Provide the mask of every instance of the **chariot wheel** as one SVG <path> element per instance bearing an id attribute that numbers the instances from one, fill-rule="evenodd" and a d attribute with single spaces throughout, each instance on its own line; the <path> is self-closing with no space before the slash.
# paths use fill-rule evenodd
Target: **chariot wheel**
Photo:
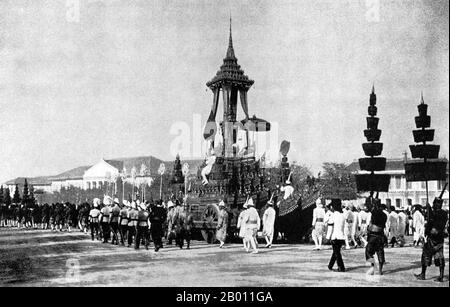
<path id="1" fill-rule="evenodd" d="M 219 210 L 218 206 L 215 204 L 208 204 L 202 214 L 203 222 L 201 232 L 203 239 L 209 244 L 213 244 L 216 240 L 216 227 L 218 218 Z"/>

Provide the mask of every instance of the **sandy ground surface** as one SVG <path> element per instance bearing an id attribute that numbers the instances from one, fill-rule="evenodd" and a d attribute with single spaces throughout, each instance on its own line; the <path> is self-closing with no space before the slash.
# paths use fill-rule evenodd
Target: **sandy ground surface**
<path id="1" fill-rule="evenodd" d="M 203 242 L 193 242 L 192 250 L 181 250 L 175 247 L 165 247 L 157 253 L 152 250 L 139 250 L 91 241 L 90 237 L 79 232 L 56 232 L 37 230 L 22 230 L 0 228 L 0 286 L 180 286 L 184 287 L 223 286 L 251 286 L 255 287 L 272 286 L 344 286 L 349 287 L 370 286 L 393 287 L 399 286 L 422 287 L 449 287 L 448 272 L 444 283 L 438 283 L 433 281 L 438 274 L 438 268 L 432 267 L 428 270 L 427 281 L 417 281 L 412 274 L 419 272 L 421 249 L 412 247 L 386 249 L 386 257 L 385 276 L 367 276 L 364 264 L 364 251 L 362 248 L 343 251 L 347 272 L 341 273 L 327 270 L 327 265 L 332 252 L 327 245 L 323 251 L 312 251 L 312 245 L 276 245 L 270 249 L 260 249 L 260 254 L 248 254 L 237 244 L 227 245 L 225 249 L 219 249 L 217 245 L 209 245 Z M 448 257 L 448 240 L 444 251 Z"/>

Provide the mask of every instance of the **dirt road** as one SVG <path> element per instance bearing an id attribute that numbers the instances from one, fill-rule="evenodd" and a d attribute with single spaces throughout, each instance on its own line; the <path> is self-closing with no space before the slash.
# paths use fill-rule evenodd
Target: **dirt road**
<path id="1" fill-rule="evenodd" d="M 432 280 L 438 275 L 438 268 L 430 267 L 426 281 L 417 281 L 412 274 L 419 272 L 421 249 L 410 247 L 386 249 L 386 257 L 385 276 L 366 276 L 367 269 L 364 265 L 364 250 L 360 248 L 343 252 L 347 272 L 343 273 L 328 271 L 327 264 L 331 253 L 330 246 L 321 251 L 313 251 L 311 245 L 276 245 L 271 249 L 261 249 L 259 254 L 246 254 L 238 244 L 229 245 L 224 249 L 219 249 L 217 245 L 208 245 L 203 242 L 194 242 L 191 250 L 181 250 L 175 247 L 165 247 L 159 252 L 139 250 L 91 241 L 89 236 L 76 232 L 71 233 L 36 230 L 21 230 L 0 228 L 0 286 L 180 286 L 184 287 L 223 286 L 355 286 L 381 286 L 385 287 L 408 286 L 416 287 L 425 286 L 440 286 L 449 287 L 448 274 L 444 283 L 437 283 Z M 448 241 L 444 250 L 448 257 Z"/>

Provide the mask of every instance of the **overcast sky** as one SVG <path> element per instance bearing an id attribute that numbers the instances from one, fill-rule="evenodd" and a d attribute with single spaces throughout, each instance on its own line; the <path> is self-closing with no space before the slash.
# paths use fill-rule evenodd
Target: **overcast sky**
<path id="1" fill-rule="evenodd" d="M 154 155 L 162 159 L 171 160 L 170 143 L 175 137 L 169 133 L 174 122 L 183 121 L 192 127 L 193 113 L 200 114 L 205 121 L 212 103 L 212 94 L 205 85 L 216 73 L 223 61 L 228 43 L 228 27 L 230 11 L 233 18 L 233 34 L 235 53 L 244 71 L 255 83 L 248 95 L 250 113 L 279 124 L 280 140 L 291 140 L 290 161 L 296 160 L 311 167 L 316 173 L 323 161 L 350 162 L 364 155 L 361 146 L 370 90 L 375 82 L 385 157 L 400 157 L 413 141 L 414 119 L 422 90 L 436 131 L 435 143 L 441 144 L 441 155 L 448 156 L 449 104 L 449 15 L 448 1 L 377 0 L 365 1 L 286 1 L 219 1 L 79 0 L 79 16 L 71 10 L 76 7 L 77 0 L 0 0 L 0 182 L 20 176 L 52 175 L 74 167 L 96 163 L 103 157 L 108 158 Z"/>

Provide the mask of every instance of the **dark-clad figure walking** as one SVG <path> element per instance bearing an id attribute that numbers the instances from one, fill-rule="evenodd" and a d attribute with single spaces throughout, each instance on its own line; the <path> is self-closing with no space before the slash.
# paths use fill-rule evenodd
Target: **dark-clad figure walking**
<path id="1" fill-rule="evenodd" d="M 334 211 L 331 217 L 332 221 L 333 221 L 334 225 L 331 237 L 331 243 L 333 252 L 328 266 L 329 270 L 333 269 L 335 263 L 337 262 L 339 272 L 345 272 L 345 267 L 341 252 L 342 247 L 345 245 L 345 237 L 344 233 L 345 223 L 345 219 L 344 215 L 342 211 L 342 204 L 340 199 L 332 199 L 331 205 Z"/>
<path id="2" fill-rule="evenodd" d="M 425 229 L 426 242 L 423 246 L 422 256 L 421 258 L 422 272 L 415 276 L 420 280 L 425 280 L 425 276 L 427 267 L 431 266 L 433 258 L 436 266 L 439 267 L 440 275 L 435 281 L 440 282 L 444 281 L 445 264 L 444 251 L 445 230 L 448 220 L 447 213 L 442 208 L 443 198 L 434 198 L 432 211 L 428 204 L 428 210 L 431 211 Z"/>
<path id="3" fill-rule="evenodd" d="M 365 254 L 366 258 L 367 264 L 371 266 L 367 273 L 369 275 L 373 275 L 375 267 L 374 255 L 377 254 L 379 265 L 378 271 L 381 276 L 383 273 L 383 266 L 385 262 L 385 256 L 384 252 L 385 238 L 384 230 L 386 226 L 387 219 L 387 215 L 383 212 L 381 204 L 379 199 L 367 198 L 366 201 L 366 205 L 371 211 L 371 220 L 367 230 L 368 231 L 367 238 L 367 242 Z"/>
<path id="4" fill-rule="evenodd" d="M 151 233 L 155 248 L 155 252 L 156 252 L 161 248 L 163 248 L 162 238 L 163 236 L 163 224 L 167 217 L 166 216 L 166 212 L 161 200 L 159 200 L 156 206 L 152 208 L 150 215 L 151 231 Z"/>
<path id="5" fill-rule="evenodd" d="M 189 206 L 188 207 L 186 203 L 184 204 L 185 208 L 185 212 L 184 217 L 185 218 L 184 223 L 184 239 L 186 240 L 187 248 L 188 249 L 190 249 L 190 245 L 192 236 L 192 231 L 195 225 L 194 224 L 194 219 L 193 215 Z"/>

